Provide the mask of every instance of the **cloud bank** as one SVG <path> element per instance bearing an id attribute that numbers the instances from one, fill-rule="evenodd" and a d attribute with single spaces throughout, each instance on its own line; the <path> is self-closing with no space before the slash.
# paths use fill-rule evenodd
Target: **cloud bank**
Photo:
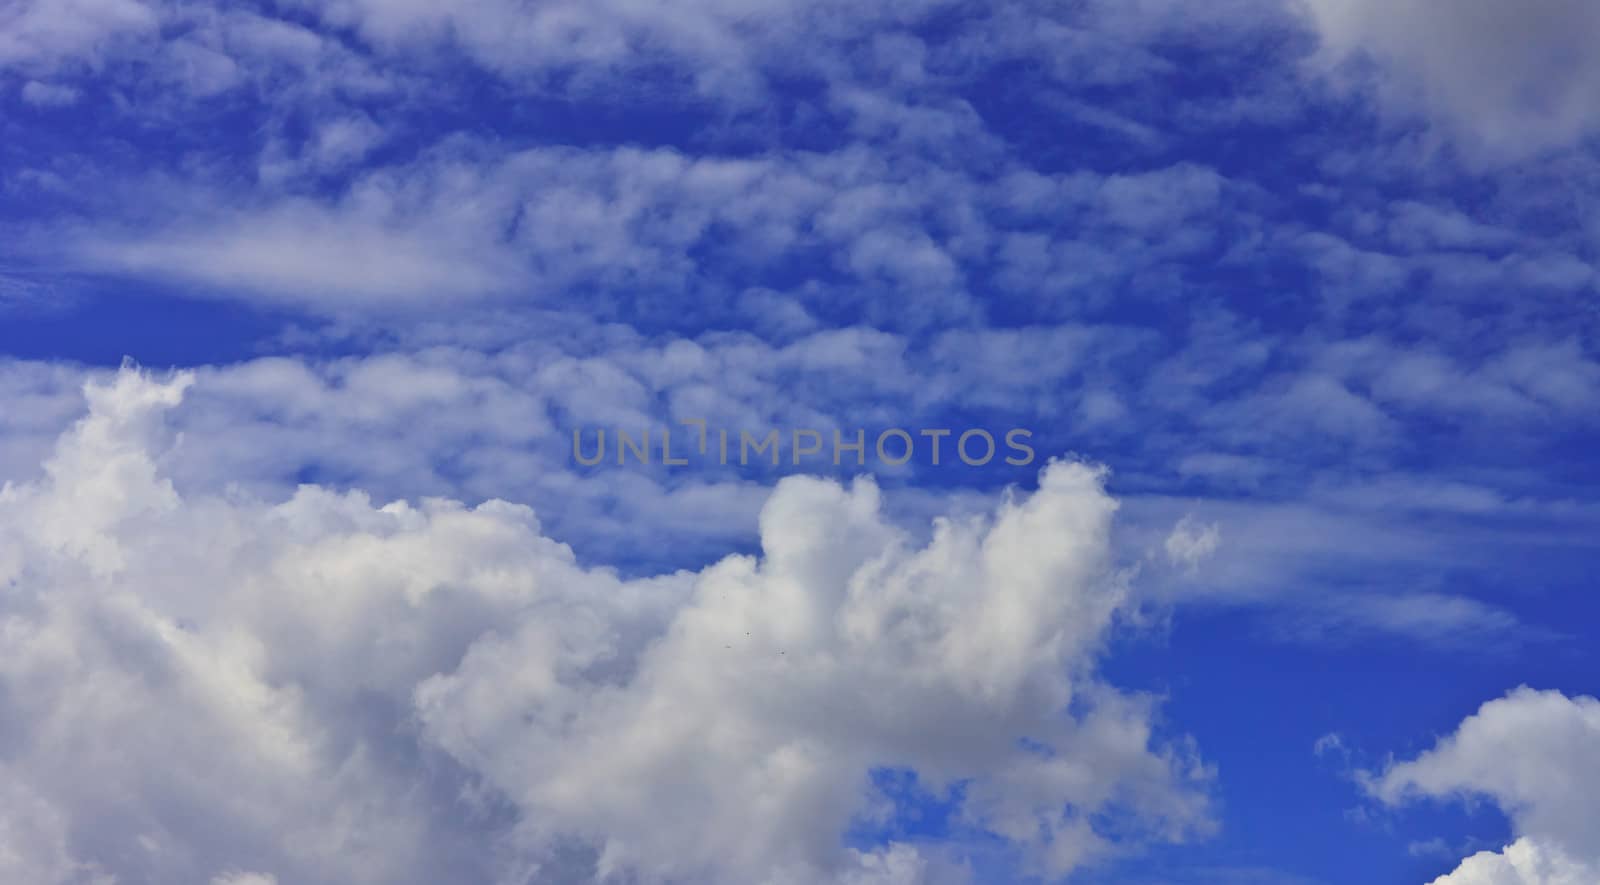
<path id="1" fill-rule="evenodd" d="M 761 512 L 761 555 L 729 557 L 703 570 L 630 581 L 580 563 L 522 507 L 495 500 L 472 508 L 445 499 L 377 506 L 365 496 L 309 486 L 276 504 L 229 492 L 179 495 L 158 465 L 171 452 L 162 418 L 194 381 L 188 374 L 161 381 L 127 370 L 87 388 L 89 414 L 59 440 L 39 479 L 0 491 L 0 630 L 9 653 L 0 664 L 0 870 L 6 880 L 43 883 L 683 881 L 904 883 L 962 881 L 979 861 L 974 846 L 1003 844 L 1012 864 L 1058 876 L 1143 839 L 1180 840 L 1209 831 L 1208 771 L 1185 748 L 1155 738 L 1151 700 L 1117 691 L 1095 676 L 1093 663 L 1129 594 L 1107 551 L 1114 509 L 1096 469 L 1063 461 L 1045 469 L 1035 494 L 1008 496 L 989 516 L 943 520 L 922 546 L 882 519 L 877 486 L 794 477 L 779 484 Z M 880 787 L 884 771 L 913 778 L 917 790 L 953 803 L 951 833 L 935 848 L 893 833 L 903 797 Z"/>

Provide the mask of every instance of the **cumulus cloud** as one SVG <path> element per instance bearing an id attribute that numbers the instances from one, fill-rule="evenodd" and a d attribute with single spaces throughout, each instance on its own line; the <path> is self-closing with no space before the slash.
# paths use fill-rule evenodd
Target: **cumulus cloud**
<path id="1" fill-rule="evenodd" d="M 730 332 L 660 342 L 621 329 L 550 319 L 525 341 L 482 354 L 454 345 L 326 360 L 271 358 L 198 369 L 201 382 L 168 418 L 183 441 L 162 463 L 181 493 L 237 487 L 268 499 L 286 495 L 307 478 L 384 497 L 446 496 L 471 502 L 503 496 L 538 508 L 545 527 L 588 557 L 618 563 L 633 574 L 702 564 L 758 541 L 758 515 L 778 472 L 705 463 L 679 470 L 637 463 L 597 471 L 577 469 L 570 446 L 573 428 L 678 428 L 680 419 L 703 418 L 713 427 L 752 428 L 912 426 L 950 427 L 953 408 L 976 426 L 1027 426 L 1043 431 L 1079 397 L 1110 391 L 1145 406 L 1144 421 L 1185 403 L 1155 404 L 1106 365 L 1147 352 L 1149 338 L 1132 330 L 1094 326 L 946 332 L 924 346 L 905 336 L 858 328 L 813 333 L 781 345 Z M 1580 547 L 1591 511 L 1576 502 L 1507 495 L 1497 487 L 1442 483 L 1404 472 L 1376 480 L 1330 473 L 1302 499 L 1274 502 L 1129 494 L 1118 519 L 1121 555 L 1162 564 L 1141 574 L 1141 596 L 1185 603 L 1199 595 L 1290 609 L 1285 635 L 1308 639 L 1390 632 L 1446 647 L 1541 636 L 1496 599 L 1427 591 L 1376 575 L 1438 571 L 1441 560 L 1492 571 L 1517 558 L 1513 538 L 1462 522 L 1487 516 L 1565 520 Z M 82 370 L 31 363 L 0 364 L 0 380 L 11 393 L 12 408 L 0 415 L 0 466 L 9 477 L 31 477 L 79 406 Z M 885 501 L 890 520 L 914 530 L 958 503 L 967 510 L 1008 481 L 1028 481 L 1036 467 L 961 472 L 959 488 L 905 488 Z M 1292 464 L 1303 444 L 1248 417 L 1219 427 L 1219 445 L 1246 426 L 1279 472 Z M 1067 433 L 1035 440 L 1039 452 L 1099 447 L 1100 429 L 1072 424 Z M 1361 573 L 1360 587 L 1328 585 L 1329 573 Z M 1449 527 L 1418 527 L 1412 513 L 1426 513 Z M 922 458 L 911 475 L 922 479 L 936 470 Z M 1124 476 L 1139 466 L 1135 452 L 1124 452 Z M 1185 551 L 1205 558 L 1199 570 L 1188 568 Z M 1294 586 L 1317 586 L 1330 593 L 1287 593 Z M 499 331 L 517 337 L 531 327 L 508 324 Z"/>
<path id="2" fill-rule="evenodd" d="M 761 554 L 730 557 L 706 569 L 632 581 L 580 563 L 523 507 L 495 500 L 473 507 L 441 499 L 377 506 L 365 496 L 308 486 L 277 504 L 227 492 L 178 493 L 160 467 L 172 454 L 163 418 L 194 381 L 184 374 L 163 382 L 127 370 L 87 388 L 90 413 L 60 439 L 41 476 L 0 491 L 0 630 L 9 653 L 0 662 L 0 866 L 27 882 L 515 882 L 616 877 L 641 881 L 935 883 L 963 877 L 959 839 L 939 850 L 897 841 L 850 848 L 842 837 L 857 822 L 892 820 L 903 810 L 872 787 L 875 770 L 914 771 L 923 789 L 956 802 L 964 830 L 1009 844 L 1030 868 L 1059 875 L 1144 839 L 1184 839 L 1209 830 L 1208 769 L 1153 734 L 1151 701 L 1117 691 L 1094 676 L 1094 660 L 1129 591 L 1108 552 L 1114 505 L 1094 468 L 1063 462 L 1048 467 L 1033 495 L 1008 497 L 991 515 L 942 520 L 923 545 L 884 520 L 877 486 L 798 478 L 780 483 L 761 513 Z"/>
<path id="3" fill-rule="evenodd" d="M 1491 161 L 1518 160 L 1546 150 L 1570 147 L 1591 135 L 1600 123 L 1600 106 L 1592 99 L 1600 87 L 1600 60 L 1590 49 L 1600 34 L 1600 8 L 1585 0 L 1536 0 L 1515 3 L 1481 0 L 1443 4 L 1420 0 L 1304 0 L 1327 51 L 1334 59 L 1358 53 L 1378 61 L 1384 69 L 1379 88 L 1382 97 L 1401 113 L 1419 111 L 1436 122 L 1472 155 Z"/>
<path id="4" fill-rule="evenodd" d="M 1570 697 L 1556 691 L 1537 691 L 1524 687 L 1485 704 L 1433 748 L 1413 760 L 1396 763 L 1368 779 L 1367 789 L 1382 802 L 1394 804 L 1419 798 L 1487 797 L 1509 816 L 1518 839 L 1500 852 L 1482 852 L 1467 859 L 1452 873 L 1435 880 L 1434 885 L 1573 885 L 1600 881 L 1600 701 L 1588 696 Z"/>
<path id="5" fill-rule="evenodd" d="M 1558 848 L 1544 845 L 1532 839 L 1522 837 L 1500 852 L 1480 852 L 1468 858 L 1453 872 L 1432 881 L 1431 885 L 1586 885 L 1600 880 L 1600 866 L 1577 859 Z"/>

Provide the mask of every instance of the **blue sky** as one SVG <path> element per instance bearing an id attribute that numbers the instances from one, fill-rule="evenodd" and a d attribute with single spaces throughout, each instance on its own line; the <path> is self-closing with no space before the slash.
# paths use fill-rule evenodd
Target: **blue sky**
<path id="1" fill-rule="evenodd" d="M 26 0 L 0 13 L 0 539 L 0 881 L 241 885 L 308 883 L 1392 883 L 1562 885 L 1600 881 L 1600 721 L 1594 645 L 1600 374 L 1596 335 L 1600 11 L 1579 0 L 1129 2 L 722 0 L 425 4 L 400 1 Z M 576 463 L 572 433 L 670 431 L 680 443 L 692 422 L 752 434 L 1031 431 L 1032 462 L 882 464 Z"/>

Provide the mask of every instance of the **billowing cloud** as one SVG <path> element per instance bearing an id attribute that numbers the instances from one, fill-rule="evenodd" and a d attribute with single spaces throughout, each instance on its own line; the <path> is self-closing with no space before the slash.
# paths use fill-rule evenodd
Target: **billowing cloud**
<path id="1" fill-rule="evenodd" d="M 1114 503 L 1092 467 L 1053 463 L 1032 495 L 1008 497 L 990 516 L 944 520 L 923 546 L 883 519 L 877 486 L 798 478 L 781 482 L 761 513 L 761 555 L 730 557 L 706 569 L 632 581 L 580 563 L 522 507 L 494 500 L 472 508 L 442 499 L 377 506 L 365 496 L 308 486 L 278 504 L 224 492 L 180 494 L 163 475 L 164 417 L 194 380 L 183 374 L 162 383 L 129 369 L 87 388 L 90 414 L 61 438 L 38 481 L 8 484 L 0 495 L 0 630 L 9 653 L 0 662 L 0 864 L 20 882 L 513 882 L 620 877 L 637 881 L 931 883 L 963 878 L 962 833 L 1011 846 L 1025 865 L 1059 875 L 1145 839 L 1180 840 L 1208 831 L 1207 768 L 1153 736 L 1151 701 L 1116 691 L 1093 674 L 1104 635 L 1129 597 L 1108 550 Z M 960 830 L 939 849 L 893 839 L 851 847 L 850 828 L 894 820 L 904 809 L 872 786 L 878 771 L 915 772 L 919 789 L 957 804 Z M 1116 819 L 1116 843 L 1098 827 Z"/>
<path id="2" fill-rule="evenodd" d="M 1089 393 L 1139 404 L 1142 413 L 1036 438 L 1039 463 L 1018 469 L 960 471 L 958 488 L 903 488 L 884 503 L 892 521 L 914 530 L 962 499 L 969 510 L 1006 482 L 1028 482 L 1048 451 L 1101 449 L 1120 423 L 1154 420 L 1187 402 L 1118 382 L 1116 365 L 1147 351 L 1149 338 L 1113 327 L 1069 326 L 943 333 L 926 347 L 905 336 L 858 328 L 817 332 L 778 346 L 741 333 L 662 341 L 569 321 L 489 355 L 453 346 L 325 360 L 269 358 L 196 370 L 202 381 L 168 418 L 183 440 L 162 464 L 180 492 L 201 494 L 232 486 L 273 500 L 308 479 L 385 498 L 439 496 L 475 502 L 500 496 L 535 506 L 546 529 L 589 558 L 623 564 L 630 574 L 701 565 L 758 541 L 758 514 L 777 476 L 804 468 L 848 476 L 825 456 L 777 470 L 718 465 L 714 456 L 680 469 L 660 465 L 659 431 L 694 432 L 677 422 L 697 418 L 733 432 L 815 427 L 827 439 L 834 428 L 990 426 L 1024 426 L 1046 434 L 1062 413 L 1088 412 Z M 1182 604 L 1201 596 L 1290 610 L 1285 635 L 1309 639 L 1391 632 L 1450 648 L 1547 636 L 1497 596 L 1423 589 L 1381 575 L 1439 573 L 1443 559 L 1484 574 L 1517 559 L 1514 537 L 1473 524 L 1487 517 L 1560 521 L 1569 535 L 1542 541 L 1586 545 L 1591 508 L 1542 495 L 1514 496 L 1499 486 L 1443 482 L 1398 471 L 1375 477 L 1330 472 L 1303 499 L 1246 501 L 1129 493 L 1119 519 L 1119 557 L 1145 560 L 1139 585 L 1143 599 Z M 0 366 L 13 406 L 0 417 L 0 465 L 11 478 L 30 477 L 78 410 L 83 374 L 70 368 L 18 362 Z M 652 464 L 615 465 L 615 446 L 605 470 L 578 469 L 570 446 L 575 427 L 593 438 L 598 428 L 652 429 L 656 443 Z M 1279 472 L 1292 465 L 1313 434 L 1290 435 L 1248 411 L 1216 428 L 1212 444 L 1227 447 L 1239 436 Z M 1121 476 L 1168 466 L 1123 451 Z M 1579 414 L 1587 396 L 1551 397 Z M 926 446 L 911 475 L 932 475 Z M 1540 384 L 1582 392 L 1546 371 Z M 1331 573 L 1361 574 L 1358 585 L 1328 581 Z M 1348 384 L 1362 391 L 1379 386 L 1355 372 Z M 1379 348 L 1361 359 L 1376 365 L 1393 350 Z M 1426 514 L 1437 524 L 1419 527 L 1410 515 Z M 1198 432 L 1186 432 L 1181 445 L 1199 446 Z M 1316 586 L 1318 593 L 1285 592 L 1295 586 Z M 1485 407 L 1460 396 L 1462 409 Z"/>
<path id="3" fill-rule="evenodd" d="M 1369 780 L 1368 790 L 1390 805 L 1415 798 L 1488 798 L 1509 816 L 1518 839 L 1501 852 L 1483 852 L 1467 859 L 1452 873 L 1434 881 L 1434 885 L 1575 885 L 1600 881 L 1600 701 L 1588 696 L 1570 697 L 1556 691 L 1537 691 L 1524 687 L 1485 704 L 1432 749 L 1412 760 L 1393 764 Z"/>
<path id="4" fill-rule="evenodd" d="M 1454 871 L 1436 879 L 1430 885 L 1587 885 L 1600 880 L 1600 867 L 1574 858 L 1558 848 L 1545 845 L 1533 839 L 1520 838 L 1500 852 L 1483 851 L 1468 858 Z"/>

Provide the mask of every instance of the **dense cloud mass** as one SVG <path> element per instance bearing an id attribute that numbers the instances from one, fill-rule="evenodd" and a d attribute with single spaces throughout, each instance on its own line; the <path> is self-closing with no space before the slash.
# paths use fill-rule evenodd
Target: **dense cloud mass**
<path id="1" fill-rule="evenodd" d="M 1600 880 L 1600 866 L 1577 859 L 1560 849 L 1529 838 L 1520 838 L 1500 852 L 1480 852 L 1468 858 L 1453 872 L 1434 880 L 1430 885 L 1586 885 Z"/>
<path id="2" fill-rule="evenodd" d="M 1114 505 L 1095 469 L 1062 461 L 1046 468 L 1032 496 L 1007 498 L 991 516 L 943 521 L 924 547 L 883 521 L 876 485 L 795 478 L 781 482 L 761 513 L 761 556 L 728 558 L 702 571 L 632 581 L 580 564 L 522 507 L 493 501 L 471 509 L 446 500 L 385 504 L 308 485 L 278 504 L 226 493 L 180 496 L 161 474 L 163 418 L 193 380 L 184 374 L 163 382 L 128 370 L 87 389 L 90 413 L 59 441 L 42 479 L 0 492 L 4 732 L 0 734 L 0 869 L 15 882 L 411 882 L 638 881 L 899 883 L 961 881 L 969 864 L 959 837 L 928 850 L 910 841 L 852 850 L 848 831 L 896 819 L 895 795 L 875 788 L 875 772 L 915 770 L 917 789 L 954 797 L 960 832 L 1013 845 L 1024 865 L 1056 876 L 1112 851 L 1096 821 L 1117 817 L 1119 834 L 1179 840 L 1209 829 L 1207 771 L 1187 751 L 1152 737 L 1152 703 L 1098 681 L 1093 662 L 1129 591 L 1108 553 Z"/>
<path id="3" fill-rule="evenodd" d="M 1510 816 L 1518 839 L 1501 852 L 1481 852 L 1465 860 L 1457 870 L 1434 881 L 1434 885 L 1580 885 L 1600 881 L 1600 702 L 1592 697 L 1570 698 L 1559 692 L 1519 688 L 1505 697 L 1487 703 L 1461 723 L 1457 731 L 1414 760 L 1393 764 L 1368 783 L 1373 794 L 1387 803 L 1419 798 L 1485 797 Z"/>

